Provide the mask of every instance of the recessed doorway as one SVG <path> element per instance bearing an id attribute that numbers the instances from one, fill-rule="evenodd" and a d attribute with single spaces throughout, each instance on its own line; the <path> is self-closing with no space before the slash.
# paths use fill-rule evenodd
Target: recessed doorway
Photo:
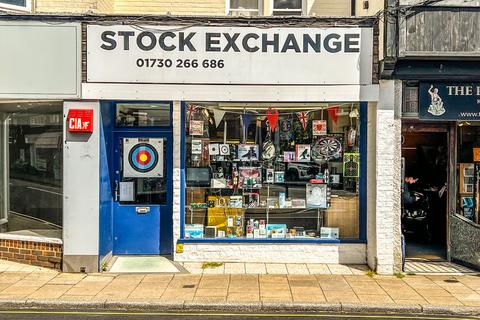
<path id="1" fill-rule="evenodd" d="M 407 259 L 413 259 L 423 261 L 443 261 L 447 259 L 447 252 L 446 248 L 447 236 L 448 162 L 448 135 L 447 130 L 428 130 L 415 129 L 415 126 L 404 126 L 402 136 L 402 159 L 403 163 L 402 178 L 402 232 L 405 238 L 406 245 L 405 250 Z"/>

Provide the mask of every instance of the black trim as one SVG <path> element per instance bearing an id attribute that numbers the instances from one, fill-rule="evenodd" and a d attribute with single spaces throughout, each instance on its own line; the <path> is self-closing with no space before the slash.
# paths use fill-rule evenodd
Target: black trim
<path id="1" fill-rule="evenodd" d="M 432 60 L 428 61 L 424 60 L 397 60 L 393 74 L 393 78 L 403 80 L 431 80 L 435 81 L 442 80 L 456 80 L 467 81 L 480 80 L 480 61 L 463 60 L 461 61 L 437 60 Z"/>

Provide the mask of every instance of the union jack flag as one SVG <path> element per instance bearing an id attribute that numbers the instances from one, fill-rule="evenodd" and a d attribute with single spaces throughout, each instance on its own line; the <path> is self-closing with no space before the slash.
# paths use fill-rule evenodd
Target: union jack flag
<path id="1" fill-rule="evenodd" d="M 307 129 L 308 121 L 308 112 L 296 112 L 297 116 L 301 123 L 305 131 Z"/>
<path id="2" fill-rule="evenodd" d="M 193 112 L 194 114 L 198 108 L 199 107 L 189 104 L 187 107 L 187 112 L 189 119 L 189 121 L 191 121 L 193 116 Z"/>

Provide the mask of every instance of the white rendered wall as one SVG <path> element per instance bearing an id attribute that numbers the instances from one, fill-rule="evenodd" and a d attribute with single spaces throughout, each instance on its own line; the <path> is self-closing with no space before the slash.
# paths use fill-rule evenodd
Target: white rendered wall
<path id="1" fill-rule="evenodd" d="M 100 115 L 98 102 L 64 102 L 64 134 L 63 185 L 64 194 L 63 199 L 63 215 L 64 271 L 79 272 L 81 267 L 85 267 L 86 272 L 98 272 L 99 234 L 99 181 L 100 165 L 99 158 L 100 150 L 99 146 L 100 132 Z M 94 109 L 93 134 L 72 134 L 66 131 L 66 117 L 70 108 L 77 109 Z"/>

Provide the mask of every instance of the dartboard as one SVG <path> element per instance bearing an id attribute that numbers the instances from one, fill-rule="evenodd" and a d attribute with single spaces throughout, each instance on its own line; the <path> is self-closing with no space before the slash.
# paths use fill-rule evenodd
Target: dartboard
<path id="1" fill-rule="evenodd" d="M 313 159 L 318 160 L 331 160 L 341 158 L 342 146 L 342 141 L 338 137 L 328 136 L 323 136 L 316 141 L 312 148 L 312 155 Z"/>
<path id="2" fill-rule="evenodd" d="M 147 143 L 139 143 L 133 147 L 130 151 L 128 156 L 128 160 L 133 169 L 139 172 L 144 173 L 148 172 L 154 169 L 158 162 L 158 154 L 155 148 L 151 145 Z"/>

